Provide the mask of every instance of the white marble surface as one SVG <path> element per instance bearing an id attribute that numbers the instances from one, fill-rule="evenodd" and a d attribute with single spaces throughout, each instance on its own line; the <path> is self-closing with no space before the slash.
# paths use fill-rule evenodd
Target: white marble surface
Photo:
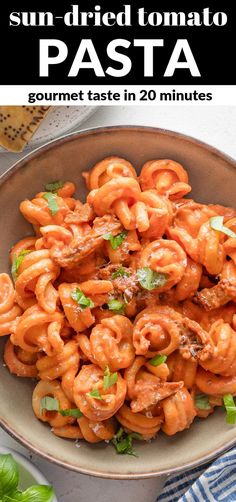
<path id="1" fill-rule="evenodd" d="M 150 107 L 132 107 L 110 107 L 100 107 L 97 111 L 81 128 L 93 127 L 103 125 L 131 124 L 147 125 L 165 128 L 191 135 L 216 147 L 236 158 L 236 107 L 209 107 L 205 106 L 197 107 L 184 106 Z M 116 481 L 94 478 L 67 471 L 31 454 L 0 429 L 0 444 L 12 447 L 22 452 L 36 464 L 54 485 L 60 502 L 91 502 L 95 500 L 99 502 L 121 502 L 154 502 L 165 480 L 158 478 L 146 480 L 124 481 Z M 0 173 L 4 171 L 23 154 L 0 153 Z"/>

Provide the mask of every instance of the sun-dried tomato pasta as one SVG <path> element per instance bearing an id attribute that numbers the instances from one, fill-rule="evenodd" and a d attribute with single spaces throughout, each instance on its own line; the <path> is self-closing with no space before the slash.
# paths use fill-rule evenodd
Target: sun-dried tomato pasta
<path id="1" fill-rule="evenodd" d="M 236 210 L 215 204 L 201 204 L 185 197 L 191 190 L 187 173 L 182 165 L 173 160 L 159 159 L 145 162 L 139 176 L 130 161 L 114 155 L 101 160 L 83 174 L 89 192 L 85 204 L 75 198 L 75 183 L 61 181 L 50 183 L 32 199 L 21 202 L 20 211 L 33 226 L 35 233 L 15 243 L 10 252 L 13 281 L 7 273 L 0 273 L 0 336 L 9 335 L 4 348 L 4 361 L 11 373 L 17 376 L 37 379 L 32 400 L 33 409 L 37 419 L 48 423 L 56 436 L 69 439 L 83 439 L 91 443 L 116 441 L 119 429 L 130 435 L 139 433 L 145 441 L 163 432 L 170 436 L 190 427 L 195 417 L 206 418 L 222 405 L 224 394 L 236 394 L 236 277 Z"/>

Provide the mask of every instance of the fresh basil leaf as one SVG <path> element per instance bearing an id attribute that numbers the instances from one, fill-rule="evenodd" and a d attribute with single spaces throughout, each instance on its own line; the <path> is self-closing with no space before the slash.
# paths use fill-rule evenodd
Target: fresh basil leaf
<path id="1" fill-rule="evenodd" d="M 118 278 L 119 277 L 129 276 L 129 274 L 124 267 L 120 267 L 112 274 L 111 278 L 114 279 Z"/>
<path id="2" fill-rule="evenodd" d="M 93 398 L 98 400 L 102 400 L 103 399 L 98 389 L 96 388 L 94 389 L 90 392 L 86 394 Z"/>
<path id="3" fill-rule="evenodd" d="M 200 409 L 201 410 L 211 410 L 211 406 L 209 400 L 209 396 L 205 394 L 196 394 L 195 399 L 195 404 L 196 408 Z"/>
<path id="4" fill-rule="evenodd" d="M 213 230 L 216 230 L 221 232 L 232 238 L 236 238 L 236 233 L 231 230 L 223 224 L 224 218 L 223 216 L 218 216 L 210 218 L 210 225 Z"/>
<path id="5" fill-rule="evenodd" d="M 232 425 L 236 423 L 236 408 L 234 400 L 232 395 L 231 394 L 228 394 L 224 395 L 223 399 L 226 410 L 227 416 L 227 423 Z"/>
<path id="6" fill-rule="evenodd" d="M 115 444 L 115 447 L 118 454 L 126 454 L 136 456 L 135 450 L 134 450 L 132 442 L 132 438 L 131 435 L 128 435 L 125 437 L 120 441 Z"/>
<path id="7" fill-rule="evenodd" d="M 109 309 L 110 310 L 117 313 L 118 314 L 123 314 L 124 312 L 124 303 L 116 299 L 110 299 L 107 304 Z"/>
<path id="8" fill-rule="evenodd" d="M 1 454 L 0 457 L 0 499 L 5 495 L 10 493 L 16 490 L 19 482 L 19 472 L 18 467 L 16 462 L 11 454 Z"/>
<path id="9" fill-rule="evenodd" d="M 124 231 L 122 232 L 116 236 L 114 236 L 110 233 L 105 234 L 103 235 L 103 239 L 110 241 L 111 247 L 115 250 L 122 244 L 128 233 L 127 231 Z"/>
<path id="10" fill-rule="evenodd" d="M 114 445 L 117 453 L 119 454 L 123 454 L 134 455 L 135 457 L 135 450 L 133 449 L 132 440 L 131 436 L 127 436 L 122 439 L 123 440 L 117 441 L 113 439 L 112 442 Z"/>
<path id="11" fill-rule="evenodd" d="M 43 413 L 43 410 L 50 411 L 57 411 L 63 416 L 70 416 L 75 418 L 79 418 L 83 416 L 82 412 L 77 408 L 78 409 L 62 409 L 61 410 L 59 401 L 55 398 L 53 398 L 49 396 L 46 396 L 41 399 L 40 404 L 40 415 L 44 414 Z"/>
<path id="12" fill-rule="evenodd" d="M 63 187 L 65 183 L 63 181 L 59 180 L 57 181 L 46 184 L 45 189 L 48 192 L 57 193 L 57 191 Z"/>
<path id="13" fill-rule="evenodd" d="M 59 211 L 59 207 L 57 203 L 57 198 L 56 194 L 55 194 L 51 192 L 48 192 L 43 195 L 43 197 L 46 201 L 47 199 L 49 209 L 52 215 L 54 216 Z"/>
<path id="14" fill-rule="evenodd" d="M 84 415 L 83 414 L 78 408 L 76 409 L 60 409 L 59 412 L 62 416 L 68 416 L 76 418 L 80 418 Z"/>
<path id="15" fill-rule="evenodd" d="M 144 440 L 143 436 L 140 434 L 136 432 L 132 432 L 131 435 L 133 439 L 141 441 L 142 440 Z"/>
<path id="16" fill-rule="evenodd" d="M 159 288 L 165 285 L 169 278 L 168 274 L 161 273 L 153 271 L 153 270 L 148 267 L 142 267 L 144 268 L 137 269 L 137 277 L 140 284 L 144 289 L 151 290 L 158 288 Z"/>
<path id="17" fill-rule="evenodd" d="M 136 434 L 137 433 L 134 433 L 128 434 L 124 432 L 123 428 L 120 428 L 116 435 L 113 436 L 112 442 L 118 454 L 126 454 L 134 456 L 138 456 L 137 455 L 133 447 L 133 439 L 137 439 Z M 139 435 L 138 440 L 139 439 L 144 439 Z"/>
<path id="18" fill-rule="evenodd" d="M 18 272 L 19 268 L 22 263 L 25 256 L 31 252 L 30 250 L 24 249 L 26 250 L 22 250 L 18 255 L 14 254 L 13 259 L 13 261 L 11 269 L 11 273 L 15 282 L 17 280 Z"/>
<path id="19" fill-rule="evenodd" d="M 53 398 L 49 396 L 44 396 L 46 397 L 41 398 L 40 403 L 40 415 L 42 415 L 44 410 L 49 411 L 59 411 L 60 407 L 59 402 L 56 398 Z"/>
<path id="20" fill-rule="evenodd" d="M 106 233 L 108 234 L 104 234 L 103 237 L 104 240 L 110 241 L 113 236 L 111 233 Z"/>
<path id="21" fill-rule="evenodd" d="M 150 364 L 155 367 L 156 367 L 162 364 L 167 360 L 167 356 L 165 355 L 157 355 L 155 356 L 151 359 L 147 361 Z"/>
<path id="22" fill-rule="evenodd" d="M 116 434 L 115 434 L 113 439 L 116 438 L 116 440 L 122 439 L 121 438 L 125 433 L 124 429 L 121 427 L 120 428 Z"/>
<path id="23" fill-rule="evenodd" d="M 51 486 L 43 485 L 34 485 L 36 486 L 32 486 L 23 492 L 16 492 L 13 494 L 6 495 L 3 499 L 3 502 L 52 502 L 54 497 L 55 497 L 55 493 L 52 487 Z"/>
<path id="24" fill-rule="evenodd" d="M 94 303 L 93 302 L 90 298 L 85 296 L 83 292 L 78 288 L 75 289 L 77 290 L 72 291 L 71 296 L 71 298 L 79 304 L 81 308 L 81 310 L 84 310 L 86 308 L 92 308 L 94 307 Z"/>
<path id="25" fill-rule="evenodd" d="M 106 390 L 110 388 L 110 387 L 116 383 L 117 383 L 118 377 L 118 376 L 117 372 L 111 373 L 109 367 L 107 366 L 104 373 L 103 382 L 103 386 L 104 390 Z"/>

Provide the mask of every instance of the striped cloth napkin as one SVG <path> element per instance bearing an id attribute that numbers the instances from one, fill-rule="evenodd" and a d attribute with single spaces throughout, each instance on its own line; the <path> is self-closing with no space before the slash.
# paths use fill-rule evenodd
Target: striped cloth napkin
<path id="1" fill-rule="evenodd" d="M 236 502 L 236 449 L 235 447 L 214 461 L 197 467 L 191 470 L 176 476 L 169 477 L 160 496 L 158 497 L 157 502 Z"/>

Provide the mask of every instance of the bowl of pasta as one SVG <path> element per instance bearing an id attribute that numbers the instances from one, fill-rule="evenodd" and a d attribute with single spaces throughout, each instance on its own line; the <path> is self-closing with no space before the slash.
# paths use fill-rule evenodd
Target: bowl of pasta
<path id="1" fill-rule="evenodd" d="M 2 176 L 0 188 L 0 232 L 2 239 L 0 254 L 0 334 L 1 348 L 0 383 L 0 422 L 3 428 L 33 451 L 60 465 L 86 474 L 117 479 L 149 477 L 186 469 L 210 459 L 235 444 L 236 346 L 236 217 L 234 188 L 236 177 L 235 162 L 219 151 L 192 138 L 169 131 L 147 127 L 117 126 L 83 131 L 62 137 L 36 150 L 17 163 Z"/>

